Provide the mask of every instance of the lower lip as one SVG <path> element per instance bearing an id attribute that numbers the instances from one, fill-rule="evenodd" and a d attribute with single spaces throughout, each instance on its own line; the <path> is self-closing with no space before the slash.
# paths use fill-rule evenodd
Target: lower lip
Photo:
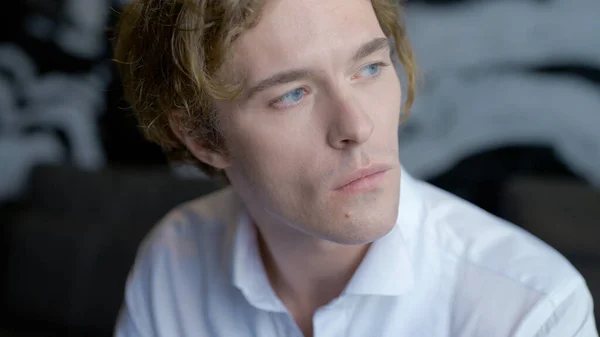
<path id="1" fill-rule="evenodd" d="M 363 192 L 371 190 L 375 188 L 380 184 L 384 177 L 387 171 L 380 171 L 382 172 L 375 173 L 370 175 L 354 181 L 342 187 L 335 190 L 337 192 L 348 193 L 353 194 L 351 193 L 356 193 Z"/>

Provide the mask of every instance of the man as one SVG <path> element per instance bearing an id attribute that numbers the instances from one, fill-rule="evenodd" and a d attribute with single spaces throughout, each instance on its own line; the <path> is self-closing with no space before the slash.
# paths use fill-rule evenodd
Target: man
<path id="1" fill-rule="evenodd" d="M 172 158 L 187 158 L 213 176 L 223 173 L 231 186 L 181 206 L 165 217 L 142 244 L 128 280 L 124 306 L 115 332 L 118 337 L 149 336 L 555 336 L 597 336 L 590 293 L 578 272 L 558 253 L 530 235 L 445 192 L 410 177 L 399 164 L 397 129 L 401 108 L 401 87 L 391 59 L 399 57 L 409 83 L 405 111 L 410 107 L 414 88 L 414 63 L 394 0 L 241 0 L 215 1 L 135 0 L 123 16 L 116 47 L 127 95 L 148 138 L 159 143 Z"/>

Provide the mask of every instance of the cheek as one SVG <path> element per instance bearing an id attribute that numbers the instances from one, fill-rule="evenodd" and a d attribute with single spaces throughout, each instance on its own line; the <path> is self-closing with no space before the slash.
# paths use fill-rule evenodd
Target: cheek
<path id="1" fill-rule="evenodd" d="M 318 184 L 314 183 L 319 172 L 315 170 L 313 159 L 315 155 L 308 152 L 315 147 L 307 146 L 301 142 L 290 139 L 276 139 L 273 135 L 269 135 L 259 134 L 255 132 L 253 137 L 244 137 L 236 141 L 236 146 L 231 152 L 232 156 L 230 173 L 236 175 L 232 182 L 236 185 L 247 201 L 260 208 L 267 208 L 278 214 L 285 214 L 285 209 L 295 209 L 303 207 L 308 201 L 315 200 L 318 193 Z M 288 193 L 291 189 L 295 193 Z"/>
<path id="2" fill-rule="evenodd" d="M 300 135 L 285 129 L 266 126 L 257 121 L 255 125 L 264 125 L 260 130 L 254 127 L 237 130 L 237 137 L 233 137 L 230 148 L 231 161 L 233 166 L 239 168 L 240 172 L 249 180 L 256 183 L 268 184 L 274 182 L 281 184 L 289 184 L 299 180 L 303 172 L 307 171 L 311 156 L 310 150 L 315 147 L 310 147 L 303 143 Z"/>
<path id="3" fill-rule="evenodd" d="M 381 86 L 377 92 L 379 96 L 378 100 L 392 115 L 400 113 L 402 97 L 402 91 L 399 79 L 396 72 L 392 70 L 386 74 L 381 82 Z"/>
<path id="4" fill-rule="evenodd" d="M 357 95 L 360 97 L 362 106 L 368 111 L 376 126 L 378 132 L 373 135 L 376 139 L 379 136 L 384 136 L 387 132 L 382 134 L 381 131 L 386 130 L 390 130 L 395 132 L 399 124 L 401 107 L 401 90 L 400 83 L 395 72 L 391 71 L 383 75 L 376 84 L 372 85 L 365 90 L 360 91 Z"/>

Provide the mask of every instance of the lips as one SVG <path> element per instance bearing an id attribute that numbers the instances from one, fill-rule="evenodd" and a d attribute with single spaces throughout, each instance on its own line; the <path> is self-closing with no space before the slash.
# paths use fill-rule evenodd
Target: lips
<path id="1" fill-rule="evenodd" d="M 363 178 L 369 177 L 369 176 L 384 172 L 392 168 L 388 165 L 382 164 L 374 164 L 368 167 L 356 170 L 345 176 L 341 179 L 335 182 L 333 190 L 337 190 L 342 189 L 347 186 L 353 183 L 358 181 Z"/>

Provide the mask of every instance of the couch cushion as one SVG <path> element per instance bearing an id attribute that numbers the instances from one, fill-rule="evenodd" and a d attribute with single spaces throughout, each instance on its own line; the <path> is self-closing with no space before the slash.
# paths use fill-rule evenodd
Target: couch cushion
<path id="1" fill-rule="evenodd" d="M 7 234 L 8 255 L 6 285 L 3 289 L 6 309 L 12 317 L 76 329 L 110 332 L 122 301 L 126 276 L 133 262 L 138 245 L 144 236 L 163 215 L 177 205 L 215 190 L 216 186 L 209 181 L 183 180 L 167 172 L 121 171 L 114 170 L 98 173 L 81 172 L 70 168 L 45 167 L 36 169 L 30 188 L 30 195 L 25 204 L 2 215 Z"/>
<path id="2" fill-rule="evenodd" d="M 581 182 L 569 179 L 558 179 L 519 177 L 508 182 L 504 193 L 503 200 L 506 218 L 523 227 L 567 255 L 572 254 L 576 255 L 589 254 L 600 257 L 600 247 L 598 243 L 600 239 L 600 191 L 593 188 Z"/>

